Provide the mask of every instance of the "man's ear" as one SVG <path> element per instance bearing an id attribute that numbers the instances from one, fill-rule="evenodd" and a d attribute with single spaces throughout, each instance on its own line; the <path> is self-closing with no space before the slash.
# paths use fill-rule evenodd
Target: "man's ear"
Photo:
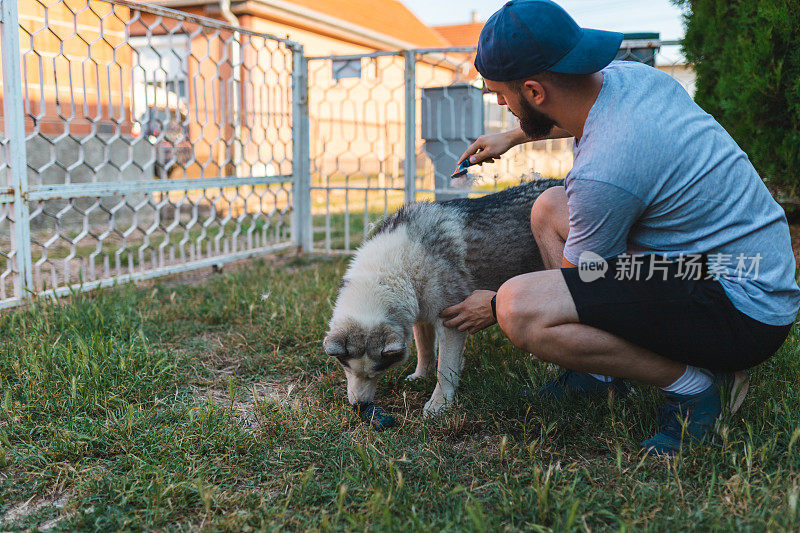
<path id="1" fill-rule="evenodd" d="M 529 79 L 524 82 L 523 87 L 524 92 L 528 97 L 530 102 L 538 106 L 542 105 L 546 98 L 546 91 L 544 87 L 540 82 L 533 79 Z"/>

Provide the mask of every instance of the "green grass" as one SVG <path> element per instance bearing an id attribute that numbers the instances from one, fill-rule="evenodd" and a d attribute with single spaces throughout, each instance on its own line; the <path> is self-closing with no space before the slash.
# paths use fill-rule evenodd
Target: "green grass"
<path id="1" fill-rule="evenodd" d="M 608 402 L 524 405 L 519 388 L 547 380 L 553 372 L 512 347 L 495 326 L 470 338 L 459 406 L 440 420 L 424 421 L 419 414 L 435 383 L 405 383 L 412 363 L 385 376 L 378 391 L 378 402 L 398 417 L 399 428 L 376 434 L 360 424 L 344 402 L 344 375 L 320 348 L 345 260 L 284 259 L 281 263 L 256 262 L 196 284 L 160 283 L 140 288 L 128 286 L 0 315 L 0 517 L 30 500 L 33 510 L 0 527 L 12 530 L 49 524 L 64 530 L 306 530 L 569 530 L 573 529 L 728 530 L 798 529 L 800 490 L 800 328 L 776 356 L 753 372 L 753 389 L 743 409 L 713 444 L 672 460 L 642 458 L 637 444 L 656 430 L 656 396 L 644 387 L 633 397 Z"/>

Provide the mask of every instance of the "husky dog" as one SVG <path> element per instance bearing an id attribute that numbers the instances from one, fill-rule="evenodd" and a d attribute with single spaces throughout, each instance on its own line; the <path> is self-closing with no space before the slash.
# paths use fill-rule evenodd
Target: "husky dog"
<path id="1" fill-rule="evenodd" d="M 426 415 L 437 414 L 453 402 L 463 364 L 463 354 L 467 333 L 443 326 L 439 315 L 442 310 L 463 300 L 475 290 L 483 289 L 496 291 L 503 282 L 517 275 L 543 269 L 543 263 L 529 226 L 532 204 L 545 189 L 564 183 L 559 180 L 536 180 L 477 199 L 459 199 L 433 203 L 423 202 L 408 204 L 382 221 L 357 251 L 344 276 L 323 346 L 327 354 L 338 359 L 346 374 L 348 400 L 353 405 L 373 402 L 378 378 L 390 368 L 407 360 L 412 328 L 417 350 L 417 367 L 408 379 L 424 378 L 432 369 L 438 339 L 437 386 L 422 412 Z"/>

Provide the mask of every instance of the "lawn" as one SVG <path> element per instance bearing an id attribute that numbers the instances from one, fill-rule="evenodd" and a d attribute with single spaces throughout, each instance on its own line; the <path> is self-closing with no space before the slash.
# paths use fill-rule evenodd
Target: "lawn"
<path id="1" fill-rule="evenodd" d="M 0 529 L 191 530 L 491 530 L 640 529 L 662 531 L 697 529 L 797 529 L 800 525 L 800 327 L 776 356 L 753 372 L 751 395 L 741 411 L 725 425 L 713 444 L 672 459 L 642 457 L 637 444 L 656 431 L 656 394 L 642 387 L 630 398 L 595 403 L 524 403 L 519 390 L 548 380 L 555 372 L 512 347 L 495 326 L 470 338 L 458 407 L 441 419 L 423 420 L 420 412 L 435 383 L 408 383 L 402 378 L 413 370 L 411 363 L 386 375 L 378 391 L 378 402 L 398 417 L 399 427 L 379 434 L 361 425 L 344 402 L 344 373 L 321 351 L 321 342 L 346 259 L 283 257 L 227 267 L 225 272 L 189 282 L 170 280 L 97 292 L 0 315 Z"/>

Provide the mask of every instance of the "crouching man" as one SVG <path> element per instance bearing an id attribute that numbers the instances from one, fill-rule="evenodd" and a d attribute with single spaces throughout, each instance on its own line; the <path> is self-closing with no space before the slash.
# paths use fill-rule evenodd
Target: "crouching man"
<path id="1" fill-rule="evenodd" d="M 658 387 L 666 405 L 659 432 L 641 444 L 648 452 L 672 454 L 689 441 L 707 440 L 722 409 L 721 388 L 730 391 L 731 408 L 737 408 L 747 391 L 746 370 L 769 358 L 785 341 L 800 304 L 787 220 L 742 150 L 713 117 L 701 110 L 674 78 L 640 63 L 612 61 L 621 41 L 621 34 L 580 28 L 563 9 L 548 0 L 512 0 L 490 18 L 481 32 L 475 63 L 487 87 L 521 121 L 519 130 L 480 137 L 464 154 L 473 164 L 496 158 L 515 145 L 554 134 L 559 128 L 574 136 L 574 165 L 561 186 L 547 190 L 533 205 L 530 224 L 548 270 L 514 277 L 496 292 L 476 291 L 463 302 L 442 312 L 446 326 L 475 332 L 496 322 L 514 345 L 568 370 L 536 392 L 541 397 L 598 396 L 627 392 L 626 378 Z"/>

